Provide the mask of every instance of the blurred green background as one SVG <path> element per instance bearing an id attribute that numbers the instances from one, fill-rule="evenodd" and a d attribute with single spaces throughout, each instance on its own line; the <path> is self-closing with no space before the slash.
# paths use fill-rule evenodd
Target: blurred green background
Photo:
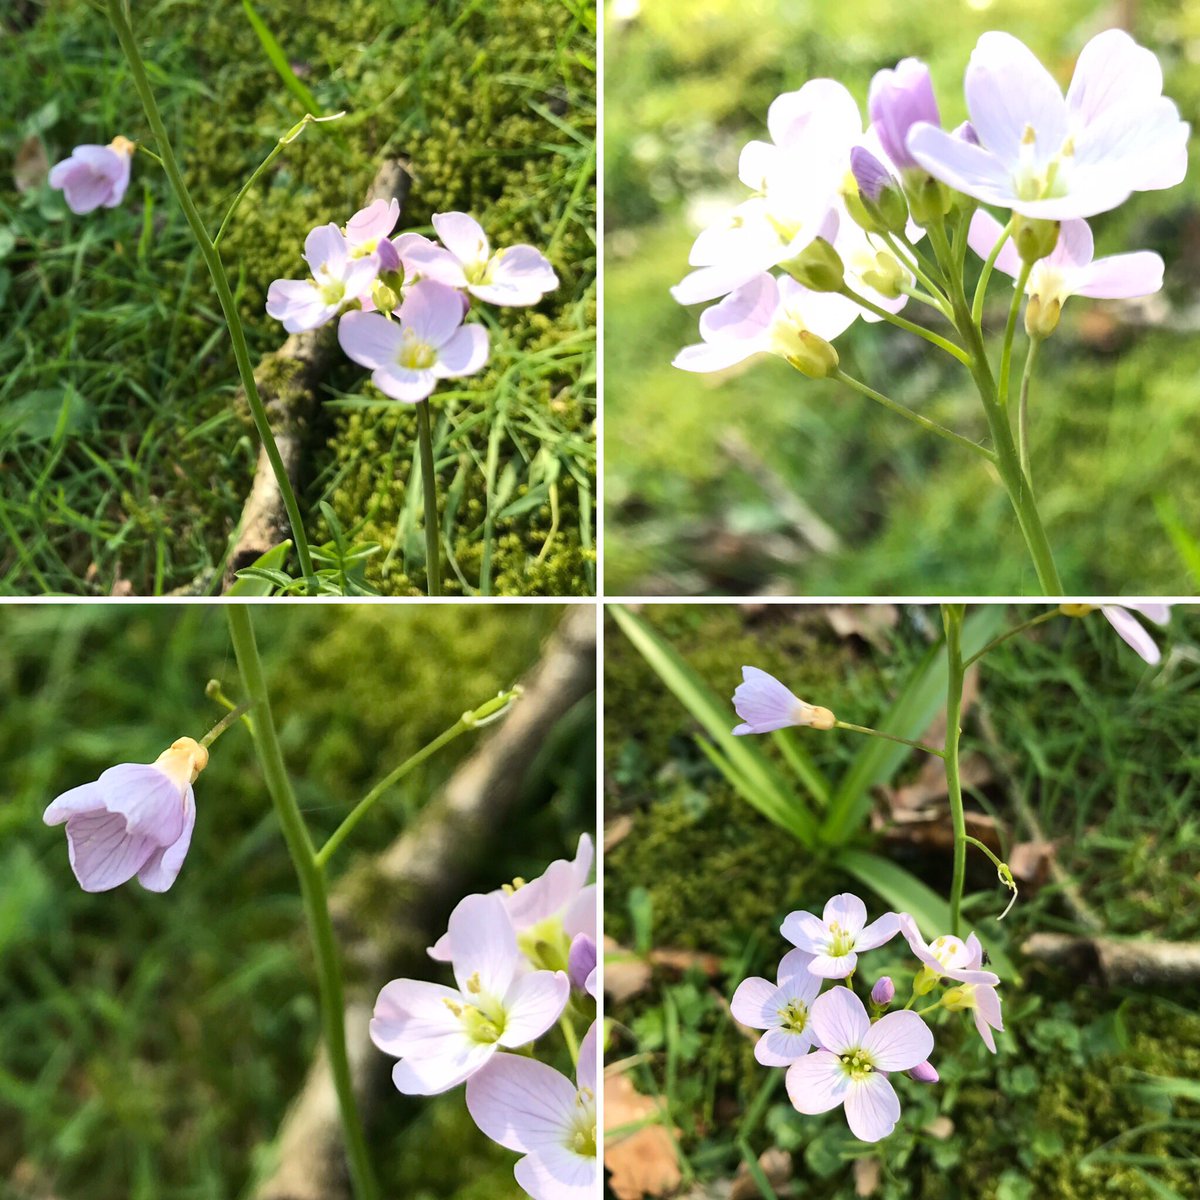
<path id="1" fill-rule="evenodd" d="M 1120 23 L 1161 57 L 1170 95 L 1194 125 L 1200 109 L 1200 6 L 1160 0 L 1096 3 L 1092 0 L 959 0 L 937 5 L 862 0 L 614 0 L 607 5 L 605 121 L 606 580 L 609 594 L 1017 594 L 1038 589 L 1009 502 L 987 468 L 840 386 L 811 381 L 766 356 L 722 377 L 689 375 L 669 365 L 678 348 L 697 340 L 697 309 L 677 306 L 666 290 L 686 273 L 690 241 L 718 207 L 743 196 L 735 171 L 741 145 L 765 134 L 766 111 L 773 97 L 819 75 L 841 80 L 863 106 L 872 74 L 912 54 L 930 63 L 945 124 L 963 120 L 962 73 L 979 33 L 1001 28 L 1023 39 L 1065 84 L 1079 49 L 1094 33 Z M 1165 293 L 1153 302 L 1122 311 L 1076 297 L 1041 356 L 1033 391 L 1033 468 L 1042 513 L 1067 592 L 1085 594 L 1193 594 L 1200 582 L 1200 474 L 1196 470 L 1200 417 L 1194 386 L 1200 364 L 1194 283 L 1200 262 L 1200 219 L 1194 168 L 1183 187 L 1140 195 L 1093 222 L 1098 255 L 1149 247 L 1167 261 Z M 934 419 L 976 439 L 987 433 L 977 395 L 959 365 L 901 330 L 858 323 L 836 343 L 848 371 Z M 998 275 L 985 319 L 996 347 L 1009 299 Z"/>
<path id="2" fill-rule="evenodd" d="M 964 714 L 963 760 L 967 812 L 995 822 L 1002 855 L 1047 838 L 1061 875 L 1021 880 L 1021 895 L 1007 918 L 997 921 L 1009 898 L 983 854 L 969 848 L 964 918 L 990 949 L 1007 951 L 1024 978 L 1002 986 L 1006 1032 L 990 1056 L 965 1015 L 937 1025 L 936 1086 L 894 1078 L 904 1110 L 895 1134 L 872 1148 L 849 1136 L 842 1113 L 801 1118 L 786 1100 L 782 1072 L 763 1069 L 729 1015 L 728 1002 L 743 977 L 773 974 L 788 945 L 777 932 L 784 916 L 847 889 L 863 897 L 873 918 L 887 909 L 878 895 L 801 847 L 739 797 L 697 745 L 698 727 L 609 616 L 605 652 L 605 932 L 629 952 L 607 958 L 647 972 L 636 995 L 606 1003 L 615 1030 L 607 1062 L 625 1061 L 639 1090 L 664 1098 L 663 1123 L 676 1128 L 685 1195 L 720 1196 L 747 1152 L 787 1151 L 793 1170 L 777 1194 L 798 1200 L 1193 1200 L 1200 1138 L 1200 990 L 1194 982 L 1103 985 L 1092 972 L 1023 958 L 1019 948 L 1033 933 L 1087 934 L 1090 919 L 1105 937 L 1200 942 L 1200 738 L 1200 609 L 1176 610 L 1164 637 L 1165 665 L 1148 669 L 1096 612 L 1081 620 L 1060 618 L 991 651 L 981 663 L 978 692 Z M 731 696 L 746 663 L 774 673 L 807 702 L 829 706 L 842 720 L 877 727 L 942 627 L 936 607 L 908 606 L 828 611 L 819 605 L 643 605 L 639 612 L 719 696 Z M 951 863 L 945 790 L 926 796 L 934 827 L 893 818 L 896 790 L 919 782 L 923 756 L 912 754 L 875 798 L 872 846 L 947 897 Z M 839 781 L 866 739 L 848 733 L 795 730 L 796 739 L 829 780 Z M 860 960 L 860 990 L 889 973 L 904 997 L 914 961 L 900 939 Z M 779 746 L 754 739 L 789 779 Z M 1038 609 L 1013 608 L 1011 625 Z M 856 1192 L 859 1177 L 876 1183 Z"/>
<path id="3" fill-rule="evenodd" d="M 308 128 L 251 189 L 221 245 L 254 358 L 279 348 L 288 335 L 263 309 L 272 279 L 302 277 L 304 235 L 315 225 L 351 217 L 386 158 L 407 161 L 413 182 L 398 228 L 425 230 L 434 211 L 468 210 L 481 221 L 496 246 L 533 241 L 550 256 L 562 285 L 535 308 L 488 311 L 494 357 L 483 373 L 439 389 L 432 403 L 446 546 L 459 570 L 447 570 L 447 590 L 509 595 L 594 595 L 595 396 L 595 6 L 588 0 L 349 0 L 328 4 L 254 0 L 254 9 L 323 113 L 348 112 L 339 122 Z M 147 137 L 148 126 L 103 5 L 80 0 L 17 0 L 0 6 L 4 85 L 0 92 L 0 504 L 0 594 L 156 594 L 201 584 L 223 563 L 253 474 L 259 444 L 246 406 L 233 404 L 237 374 L 210 280 L 160 169 L 142 155 L 122 206 L 77 217 L 45 182 L 46 169 L 78 144 Z M 133 25 L 193 199 L 212 232 L 233 196 L 307 106 L 280 80 L 240 0 L 133 0 Z M 314 544 L 335 536 L 318 504 L 328 502 L 348 539 L 379 542 L 365 581 L 382 594 L 425 593 L 420 489 L 407 489 L 416 455 L 416 409 L 382 398 L 361 368 L 339 356 L 319 388 L 319 409 L 307 426 L 301 503 Z"/>
<path id="4" fill-rule="evenodd" d="M 214 606 L 8 606 L 0 609 L 0 686 L 7 698 L 0 724 L 5 799 L 0 812 L 0 1195 L 19 1200 L 225 1200 L 246 1193 L 272 1160 L 271 1140 L 308 1067 L 319 1033 L 315 982 L 298 889 L 249 738 L 237 727 L 223 735 L 196 786 L 198 820 L 191 850 L 175 886 L 163 896 L 131 884 L 99 896 L 82 893 L 70 871 L 63 829 L 42 826 L 41 813 L 54 796 L 120 761 L 150 761 L 178 735 L 201 736 L 224 712 L 203 694 L 210 677 L 236 697 L 239 684 L 222 611 Z M 517 680 L 533 663 L 561 615 L 557 606 L 276 606 L 256 610 L 256 628 L 288 768 L 317 841 L 327 836 L 371 784 L 474 706 Z M 512 1154 L 493 1146 L 469 1121 L 461 1089 L 427 1102 L 402 1098 L 389 1086 L 374 1106 L 369 1135 L 386 1194 L 425 1200 L 517 1200 Z M 594 705 L 585 701 L 565 715 L 531 769 L 518 820 L 480 871 L 479 888 L 538 874 L 552 858 L 573 855 L 580 832 L 594 825 L 595 768 Z M 360 826 L 334 874 L 393 839 L 480 739 L 462 737 L 387 795 Z"/>

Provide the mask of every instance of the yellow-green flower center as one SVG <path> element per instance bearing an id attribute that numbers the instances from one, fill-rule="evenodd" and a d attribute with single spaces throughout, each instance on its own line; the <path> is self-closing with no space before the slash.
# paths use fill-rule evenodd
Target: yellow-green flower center
<path id="1" fill-rule="evenodd" d="M 595 1095 L 590 1089 L 584 1088 L 577 1092 L 575 1100 L 576 1110 L 567 1134 L 566 1145 L 569 1150 L 581 1156 L 594 1158 L 597 1154 Z"/>
<path id="2" fill-rule="evenodd" d="M 868 1052 L 861 1048 L 856 1048 L 839 1056 L 843 1072 L 853 1080 L 858 1081 L 862 1080 L 876 1069 L 872 1059 Z"/>
<path id="3" fill-rule="evenodd" d="M 422 341 L 410 329 L 405 329 L 402 335 L 402 341 L 398 356 L 398 361 L 401 366 L 414 370 L 423 370 L 431 368 L 437 362 L 437 353 L 434 347 Z"/>
<path id="4" fill-rule="evenodd" d="M 1051 198 L 1066 195 L 1068 188 L 1068 177 L 1075 153 L 1074 139 L 1071 135 L 1067 137 L 1057 153 L 1044 162 L 1039 163 L 1036 151 L 1037 135 L 1032 125 L 1027 124 L 1024 130 L 1015 182 L 1017 194 L 1022 200 L 1034 200 Z"/>
<path id="5" fill-rule="evenodd" d="M 778 1011 L 782 1028 L 790 1033 L 797 1034 L 803 1033 L 808 1023 L 808 1006 L 803 1000 L 793 999 Z"/>

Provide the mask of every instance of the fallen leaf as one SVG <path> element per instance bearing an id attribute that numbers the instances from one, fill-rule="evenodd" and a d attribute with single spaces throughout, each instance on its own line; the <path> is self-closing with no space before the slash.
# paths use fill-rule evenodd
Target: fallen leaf
<path id="1" fill-rule="evenodd" d="M 793 1174 L 793 1162 L 791 1153 L 773 1146 L 759 1155 L 758 1164 L 773 1189 L 777 1190 L 789 1181 Z M 730 1200 L 760 1200 L 761 1194 L 758 1185 L 752 1177 L 744 1161 L 739 1167 L 730 1192 Z"/>
<path id="2" fill-rule="evenodd" d="M 606 853 L 611 850 L 626 838 L 634 827 L 633 817 L 627 814 L 606 822 L 604 826 L 603 848 Z"/>
<path id="3" fill-rule="evenodd" d="M 13 171 L 13 178 L 16 189 L 23 193 L 40 186 L 45 182 L 49 172 L 49 164 L 41 138 L 32 134 L 23 141 L 14 158 Z"/>
<path id="4" fill-rule="evenodd" d="M 604 1085 L 604 1162 L 610 1174 L 610 1187 L 618 1200 L 640 1200 L 644 1197 L 666 1195 L 680 1185 L 681 1175 L 671 1135 L 663 1124 L 664 1110 L 660 1100 L 643 1095 L 636 1090 L 627 1075 L 616 1071 L 605 1072 Z M 609 1133 L 641 1122 L 646 1122 L 628 1133 Z"/>
<path id="5" fill-rule="evenodd" d="M 954 1133 L 955 1126 L 952 1120 L 946 1116 L 940 1114 L 924 1126 L 924 1131 L 939 1140 L 946 1140 Z"/>
<path id="6" fill-rule="evenodd" d="M 862 605 L 828 605 L 824 610 L 828 623 L 835 634 L 842 639 L 856 637 L 882 651 L 889 649 L 888 633 L 898 625 L 899 613 L 895 604 L 867 604 Z"/>
<path id="7" fill-rule="evenodd" d="M 1040 887 L 1048 879 L 1055 850 L 1054 842 L 1036 840 L 1016 844 L 1012 849 L 1008 862 L 1015 878 L 1024 883 Z"/>
<path id="8" fill-rule="evenodd" d="M 604 937 L 604 957 L 603 984 L 605 992 L 614 1002 L 621 1003 L 641 993 L 648 986 L 652 973 L 651 965 L 609 937 Z"/>
<path id="9" fill-rule="evenodd" d="M 877 1191 L 881 1180 L 881 1165 L 879 1159 L 871 1157 L 855 1159 L 853 1167 L 853 1173 L 855 1185 L 855 1194 L 859 1197 L 870 1197 Z"/>

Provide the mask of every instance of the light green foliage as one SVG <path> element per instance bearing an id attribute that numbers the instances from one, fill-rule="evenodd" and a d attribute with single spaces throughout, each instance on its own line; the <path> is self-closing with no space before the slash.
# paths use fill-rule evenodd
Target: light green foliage
<path id="1" fill-rule="evenodd" d="M 631 644 L 610 623 L 606 657 L 606 762 L 609 807 L 633 823 L 606 859 L 606 930 L 627 947 L 694 950 L 720 957 L 717 977 L 657 972 L 648 991 L 609 1010 L 632 1034 L 614 1053 L 648 1052 L 638 1086 L 667 1095 L 684 1154 L 703 1180 L 730 1175 L 740 1159 L 736 1138 L 770 1074 L 753 1060 L 753 1045 L 731 1024 L 725 1005 L 742 977 L 771 973 L 787 946 L 777 931 L 784 914 L 862 886 L 809 856 L 736 796 L 695 747 L 693 725 Z M 1193 993 L 1106 990 L 1024 962 L 1025 986 L 1007 990 L 999 1056 L 986 1053 L 966 1015 L 938 1014 L 936 1065 L 943 1083 L 930 1087 L 895 1078 L 905 1112 L 897 1132 L 875 1151 L 882 1158 L 880 1200 L 1014 1200 L 1042 1195 L 1087 1200 L 1109 1186 L 1123 1200 L 1159 1200 L 1146 1176 L 1187 1196 L 1200 1110 L 1184 1089 L 1200 1062 L 1200 1022 L 1186 1012 L 1200 999 Z M 1167 662 L 1160 671 L 1149 671 L 1098 614 L 1056 620 L 991 652 L 982 665 L 980 697 L 965 717 L 964 754 L 984 753 L 995 779 L 967 794 L 967 805 L 997 815 L 1013 842 L 1031 837 L 1010 800 L 1019 791 L 1056 847 L 1057 860 L 1110 934 L 1184 940 L 1198 938 L 1195 865 L 1200 846 L 1193 789 L 1200 624 L 1194 610 L 1176 610 L 1163 644 Z M 880 646 L 835 636 L 818 611 L 774 605 L 758 610 L 666 604 L 640 612 L 718 691 L 732 693 L 745 663 L 774 672 L 805 699 L 858 723 L 872 726 L 939 628 L 937 608 L 902 607 L 896 629 L 878 631 Z M 801 1119 L 786 1101 L 780 1079 L 761 1122 L 748 1132 L 756 1154 L 769 1144 L 790 1150 L 812 1200 L 849 1200 L 855 1194 L 847 1163 L 868 1151 L 847 1133 L 842 1115 Z M 1002 925 L 995 920 L 1007 901 L 987 860 L 970 850 L 966 917 L 987 945 L 1013 952 L 1033 931 L 1079 928 L 1058 887 L 1027 888 Z M 906 998 L 915 963 L 900 940 L 869 956 L 863 986 L 888 973 Z M 950 881 L 949 852 L 910 850 L 896 859 L 943 894 Z M 836 776 L 852 735 L 798 730 L 820 765 Z M 982 716 L 993 726 L 1000 755 L 983 733 Z M 949 1118 L 949 1131 L 926 1128 L 938 1116 Z M 1010 612 L 1014 622 L 1040 610 L 1021 607 Z"/>
<path id="2" fill-rule="evenodd" d="M 0 626 L 0 686 L 10 698 L 0 729 L 6 800 L 0 807 L 0 1021 L 0 1158 L 12 1200 L 56 1194 L 66 1200 L 190 1200 L 241 1195 L 272 1154 L 270 1142 L 307 1068 L 319 1031 L 315 986 L 295 879 L 247 735 L 234 727 L 216 745 L 196 788 L 198 820 L 189 858 L 170 893 L 154 897 L 134 884 L 95 897 L 82 894 L 70 873 L 63 831 L 42 826 L 41 813 L 51 798 L 118 761 L 150 761 L 178 735 L 201 736 L 224 712 L 203 694 L 214 676 L 237 699 L 237 674 L 222 612 L 213 608 L 8 608 Z M 514 606 L 492 609 L 273 606 L 256 610 L 255 621 L 286 761 L 314 837 L 323 840 L 371 785 L 474 705 L 512 683 L 530 666 L 560 615 L 556 607 Z M 468 1123 L 460 1092 L 429 1102 L 405 1101 L 389 1088 L 376 1105 L 375 1153 L 388 1194 L 478 1199 L 484 1178 L 491 1181 L 490 1197 L 516 1200 L 511 1155 L 492 1146 Z M 556 762 L 531 778 L 518 836 L 502 842 L 478 886 L 489 888 L 574 851 L 578 830 L 590 824 L 594 800 L 594 748 L 576 727 L 575 743 L 556 746 Z M 478 740 L 466 735 L 408 778 L 371 811 L 333 867 L 334 877 L 395 837 Z"/>
<path id="3" fill-rule="evenodd" d="M 1110 10 L 1087 0 L 1050 6 L 1026 0 L 955 6 L 952 20 L 930 21 L 928 8 L 871 0 L 838 4 L 763 0 L 750 21 L 738 0 L 707 0 L 705 4 L 647 3 L 630 23 L 609 20 L 606 50 L 615 64 L 606 93 L 606 309 L 607 565 L 610 591 L 841 594 L 1016 594 L 1036 586 L 1009 503 L 986 466 L 835 385 L 811 381 L 766 356 L 719 376 L 695 376 L 670 367 L 677 349 L 697 340 L 696 309 L 680 308 L 666 290 L 686 273 L 689 242 L 717 205 L 738 199 L 737 154 L 744 141 L 765 136 L 765 113 L 773 97 L 819 75 L 840 79 L 863 104 L 873 72 L 911 53 L 930 61 L 946 125 L 963 120 L 962 73 L 979 32 L 1003 28 L 1025 39 L 1062 80 L 1087 37 L 1114 22 Z M 1200 489 L 1193 462 L 1200 426 L 1193 384 L 1200 360 L 1189 325 L 1194 258 L 1184 231 L 1197 194 L 1194 179 L 1171 191 L 1141 194 L 1094 221 L 1098 255 L 1145 247 L 1162 253 L 1175 323 L 1115 327 L 1097 302 L 1075 298 L 1041 355 L 1032 393 L 1032 467 L 1040 507 L 1066 589 L 1107 594 L 1191 593 L 1186 561 L 1172 544 L 1154 502 L 1170 497 L 1185 531 L 1196 528 Z M 967 375 L 954 361 L 904 332 L 860 322 L 836 343 L 847 372 L 969 438 L 986 436 L 981 406 Z M 1137 7 L 1132 32 L 1161 55 L 1169 93 L 1195 128 L 1200 96 L 1191 59 L 1197 19 L 1185 8 L 1157 0 Z M 779 495 L 800 498 L 837 532 L 840 549 L 812 551 Z M 995 276 L 985 320 L 995 359 L 1010 296 L 1007 277 Z M 730 434 L 740 435 L 751 451 L 730 456 Z M 1019 376 L 1025 350 L 1022 334 L 1013 360 Z"/>
<path id="4" fill-rule="evenodd" d="M 407 160 L 414 180 L 401 225 L 426 229 L 431 213 L 459 207 L 478 216 L 497 246 L 527 240 L 547 250 L 562 283 L 538 308 L 487 312 L 495 357 L 486 373 L 441 391 L 434 401 L 446 536 L 469 588 L 516 594 L 592 592 L 594 464 L 594 16 L 573 1 L 501 0 L 485 4 L 351 1 L 307 10 L 302 21 L 283 0 L 266 0 L 255 7 L 325 111 L 350 110 L 342 121 L 308 127 L 248 194 L 222 245 L 254 354 L 276 349 L 285 334 L 262 310 L 271 279 L 303 275 L 302 240 L 312 225 L 351 216 L 385 158 Z M 0 510 L 9 547 L 0 559 L 0 591 L 108 591 L 122 579 L 144 592 L 184 585 L 223 555 L 251 478 L 257 447 L 248 415 L 229 405 L 236 378 L 207 279 L 158 169 L 142 157 L 123 207 L 78 218 L 46 187 L 21 196 L 0 180 L 0 266 L 0 306 L 11 334 L 0 349 L 0 437 L 13 466 Z M 191 189 L 211 227 L 247 177 L 300 114 L 241 8 L 183 0 L 137 7 L 135 24 Z M 375 392 L 361 368 L 340 360 L 329 376 L 312 429 L 303 503 L 315 542 L 328 537 L 316 505 L 326 499 L 351 537 L 384 545 L 367 572 L 371 587 L 395 595 L 424 590 L 424 545 L 406 485 L 415 456 L 415 415 Z M 50 10 L 10 40 L 0 134 L 14 154 L 26 135 L 40 135 L 51 163 L 79 142 L 143 135 L 144 123 L 113 36 L 101 15 L 79 0 Z M 42 434 L 18 437 L 10 427 L 32 402 Z M 77 399 L 60 437 L 53 430 L 68 385 Z M 551 540 L 551 483 L 556 483 L 559 522 Z"/>

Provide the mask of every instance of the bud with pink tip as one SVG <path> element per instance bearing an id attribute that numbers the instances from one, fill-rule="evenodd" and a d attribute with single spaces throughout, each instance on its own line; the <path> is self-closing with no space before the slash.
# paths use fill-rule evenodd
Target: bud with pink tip
<path id="1" fill-rule="evenodd" d="M 890 977 L 885 976 L 877 980 L 872 989 L 870 996 L 872 1004 L 881 1008 L 887 1007 L 895 997 L 895 986 Z"/>

